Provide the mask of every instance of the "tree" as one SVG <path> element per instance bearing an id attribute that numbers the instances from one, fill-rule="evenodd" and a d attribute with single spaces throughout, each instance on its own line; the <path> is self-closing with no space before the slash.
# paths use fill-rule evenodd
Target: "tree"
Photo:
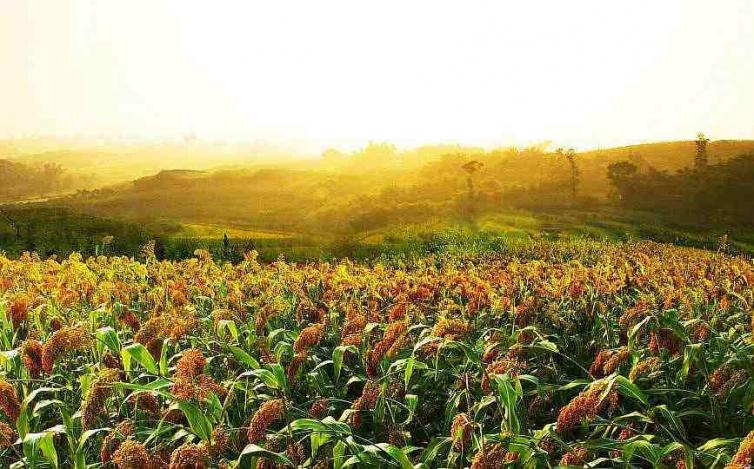
<path id="1" fill-rule="evenodd" d="M 632 187 L 632 181 L 638 173 L 638 169 L 636 165 L 627 161 L 622 161 L 620 162 L 613 163 L 608 166 L 607 177 L 615 189 L 617 197 L 620 200 L 625 201 L 629 195 Z"/>
<path id="2" fill-rule="evenodd" d="M 467 173 L 467 184 L 469 191 L 470 199 L 471 197 L 473 200 L 474 194 L 473 175 L 479 170 L 483 167 L 483 163 L 476 160 L 471 160 L 460 167 Z"/>
<path id="3" fill-rule="evenodd" d="M 697 135 L 697 139 L 695 142 L 696 146 L 695 167 L 698 168 L 702 168 L 708 165 L 707 145 L 709 139 L 705 137 L 704 133 L 700 132 Z"/>
<path id="4" fill-rule="evenodd" d="M 572 204 L 575 205 L 576 203 L 577 188 L 579 175 L 578 167 L 576 165 L 575 159 L 576 153 L 574 149 L 572 148 L 564 151 L 562 148 L 558 148 L 555 152 L 566 158 L 569 164 L 570 168 L 571 177 L 570 184 Z"/>
<path id="5" fill-rule="evenodd" d="M 59 188 L 62 176 L 65 170 L 59 163 L 51 162 L 46 162 L 39 172 L 39 186 L 42 190 L 42 195 L 53 192 Z"/>

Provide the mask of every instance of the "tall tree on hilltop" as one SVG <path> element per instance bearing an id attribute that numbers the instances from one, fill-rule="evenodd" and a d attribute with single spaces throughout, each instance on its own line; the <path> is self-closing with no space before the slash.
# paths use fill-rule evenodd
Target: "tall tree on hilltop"
<path id="1" fill-rule="evenodd" d="M 572 148 L 565 150 L 562 148 L 558 148 L 556 151 L 559 155 L 565 157 L 569 164 L 571 176 L 570 185 L 572 205 L 576 205 L 577 187 L 579 179 L 579 172 L 575 161 L 576 151 Z"/>
<path id="2" fill-rule="evenodd" d="M 702 168 L 707 166 L 708 162 L 707 146 L 709 139 L 705 137 L 704 133 L 700 132 L 697 134 L 697 138 L 695 142 L 696 146 L 695 167 L 698 168 Z"/>

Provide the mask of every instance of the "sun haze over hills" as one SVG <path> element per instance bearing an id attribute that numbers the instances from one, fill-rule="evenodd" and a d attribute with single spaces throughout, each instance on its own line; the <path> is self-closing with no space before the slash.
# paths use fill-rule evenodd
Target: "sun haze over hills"
<path id="1" fill-rule="evenodd" d="M 622 2 L 585 1 L 469 2 L 436 1 L 359 3 L 347 1 L 301 2 L 240 2 L 158 1 L 6 0 L 0 6 L 0 116 L 0 135 L 166 140 L 195 135 L 205 141 L 268 141 L 312 155 L 332 146 L 348 151 L 372 141 L 389 141 L 404 147 L 436 142 L 491 146 L 526 145 L 546 140 L 579 150 L 643 142 L 687 139 L 701 129 L 719 138 L 752 138 L 754 117 L 754 4 L 747 0 L 716 2 L 685 0 Z"/>

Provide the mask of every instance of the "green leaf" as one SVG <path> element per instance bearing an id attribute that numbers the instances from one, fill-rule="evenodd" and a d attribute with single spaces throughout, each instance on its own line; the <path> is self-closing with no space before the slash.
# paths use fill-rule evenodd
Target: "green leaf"
<path id="1" fill-rule="evenodd" d="M 290 423 L 290 427 L 292 431 L 306 430 L 310 430 L 323 433 L 339 435 L 351 435 L 351 429 L 349 425 L 342 422 L 337 421 L 331 417 L 327 417 L 321 421 L 319 420 L 307 418 L 298 419 Z"/>
<path id="2" fill-rule="evenodd" d="M 535 344 L 552 352 L 556 353 L 560 352 L 556 344 L 548 340 L 543 339 L 539 341 Z"/>
<path id="3" fill-rule="evenodd" d="M 209 419 L 204 412 L 195 405 L 186 401 L 179 401 L 176 403 L 186 416 L 193 433 L 198 436 L 204 441 L 210 441 L 213 426 Z"/>
<path id="4" fill-rule="evenodd" d="M 45 459 L 56 468 L 60 467 L 59 466 L 58 459 L 58 455 L 54 445 L 54 432 L 45 432 L 42 437 L 39 441 L 39 446 Z"/>
<path id="5" fill-rule="evenodd" d="M 509 431 L 514 434 L 520 433 L 520 424 L 516 410 L 516 406 L 520 393 L 515 389 L 511 380 L 507 374 L 495 376 L 498 387 L 498 393 L 505 411 L 505 419 L 504 423 L 507 431 Z"/>
<path id="6" fill-rule="evenodd" d="M 410 380 L 413 372 L 415 362 L 415 358 L 412 354 L 406 361 L 406 365 L 404 373 L 404 381 L 406 389 L 408 389 Z"/>
<path id="7" fill-rule="evenodd" d="M 686 438 L 686 430 L 680 418 L 676 414 L 676 413 L 668 408 L 667 405 L 660 405 L 653 408 L 663 414 L 668 421 L 670 422 L 677 433 L 681 438 Z"/>
<path id="8" fill-rule="evenodd" d="M 411 394 L 406 394 L 404 398 L 406 402 L 406 405 L 409 411 L 409 415 L 404 423 L 404 426 L 412 421 L 415 414 L 416 408 L 418 407 L 418 403 L 419 399 L 417 395 Z"/>
<path id="9" fill-rule="evenodd" d="M 254 444 L 248 444 L 242 451 L 239 457 L 238 462 L 240 467 L 244 467 L 241 463 L 244 458 L 248 456 L 265 458 L 266 459 L 277 462 L 286 466 L 295 467 L 295 464 L 283 454 L 270 451 Z"/>
<path id="10" fill-rule="evenodd" d="M 720 447 L 733 447 L 737 445 L 739 440 L 733 439 L 714 438 L 706 442 L 697 448 L 700 451 L 706 452 Z"/>
<path id="11" fill-rule="evenodd" d="M 334 369 L 334 377 L 336 384 L 339 379 L 342 367 L 343 360 L 344 354 L 347 351 L 354 353 L 358 352 L 356 347 L 352 345 L 346 346 L 341 346 L 336 347 L 333 351 L 332 356 L 333 365 Z"/>
<path id="12" fill-rule="evenodd" d="M 169 372 L 168 361 L 168 352 L 170 339 L 166 339 L 163 341 L 163 345 L 161 349 L 160 359 L 159 363 L 160 373 L 163 376 L 167 376 Z"/>
<path id="13" fill-rule="evenodd" d="M 385 443 L 379 443 L 374 445 L 366 446 L 364 450 L 369 451 L 373 448 L 378 449 L 380 452 L 385 453 L 394 461 L 399 464 L 402 469 L 413 469 L 413 465 L 405 452 L 396 446 Z"/>
<path id="14" fill-rule="evenodd" d="M 247 372 L 242 373 L 238 378 L 249 375 L 254 376 L 258 378 L 268 387 L 272 389 L 280 389 L 280 385 L 276 377 L 272 371 L 265 369 L 261 368 L 259 369 L 251 370 Z"/>
<path id="15" fill-rule="evenodd" d="M 314 431 L 309 435 L 312 458 L 316 456 L 318 452 L 318 449 L 332 440 L 332 436 L 328 434 Z"/>
<path id="16" fill-rule="evenodd" d="M 234 340 L 238 341 L 239 333 L 236 325 L 233 320 L 219 320 L 218 323 L 218 335 L 223 339 L 225 338 L 226 330 L 229 331 Z"/>
<path id="17" fill-rule="evenodd" d="M 121 345 L 116 331 L 112 327 L 109 326 L 100 328 L 95 331 L 95 337 L 103 344 L 113 353 L 117 355 L 120 353 Z"/>
<path id="18" fill-rule="evenodd" d="M 686 346 L 684 350 L 684 356 L 683 363 L 681 368 L 678 372 L 678 377 L 683 380 L 685 380 L 690 370 L 691 366 L 697 359 L 701 353 L 702 349 L 702 344 L 692 344 Z"/>
<path id="19" fill-rule="evenodd" d="M 340 440 L 334 445 L 333 450 L 333 469 L 341 469 L 345 460 L 345 452 L 346 446 L 344 441 Z"/>
<path id="20" fill-rule="evenodd" d="M 447 437 L 439 437 L 431 440 L 429 444 L 423 452 L 421 456 L 421 460 L 426 463 L 432 462 L 436 459 L 438 455 L 446 446 L 450 446 L 452 439 Z"/>
<path id="21" fill-rule="evenodd" d="M 65 427 L 58 425 L 42 432 L 34 433 L 27 433 L 22 440 L 23 451 L 28 461 L 30 461 L 32 467 L 36 467 L 38 456 L 38 450 L 41 450 L 44 459 L 51 464 L 55 468 L 59 467 L 58 456 L 54 443 L 54 438 L 56 434 L 66 433 Z"/>
<path id="22" fill-rule="evenodd" d="M 636 350 L 636 340 L 637 334 L 643 327 L 645 325 L 654 317 L 652 316 L 648 316 L 634 326 L 629 333 L 628 338 L 628 344 L 630 350 Z"/>
<path id="23" fill-rule="evenodd" d="M 44 392 L 54 392 L 59 391 L 59 389 L 50 387 L 43 387 L 32 391 L 24 398 L 21 404 L 19 416 L 16 422 L 16 428 L 21 439 L 23 439 L 30 430 L 30 425 L 33 409 L 30 408 L 31 402 L 40 394 Z"/>
<path id="24" fill-rule="evenodd" d="M 617 375 L 615 378 L 615 382 L 618 386 L 620 394 L 626 397 L 630 397 L 635 399 L 641 402 L 642 404 L 647 405 L 649 404 L 648 400 L 646 396 L 637 385 L 632 382 L 627 378 L 621 375 Z"/>
<path id="25" fill-rule="evenodd" d="M 629 463 L 634 453 L 638 453 L 645 457 L 653 466 L 657 466 L 660 462 L 663 456 L 663 452 L 662 449 L 646 440 L 637 440 L 625 445 L 623 451 L 623 457 Z"/>
<path id="26" fill-rule="evenodd" d="M 138 391 L 157 392 L 166 397 L 172 397 L 168 394 L 160 390 L 170 387 L 173 383 L 169 380 L 165 378 L 159 378 L 147 384 L 140 384 L 120 382 L 114 384 L 115 387 L 119 389 L 124 389 Z"/>
<path id="27" fill-rule="evenodd" d="M 262 367 L 257 360 L 252 356 L 240 347 L 231 345 L 229 348 L 233 355 L 241 361 L 252 369 L 258 369 Z"/>
<path id="28" fill-rule="evenodd" d="M 287 382 L 287 374 L 285 369 L 280 363 L 274 363 L 268 366 L 272 371 L 278 384 L 278 387 L 286 393 L 288 385 Z"/>
<path id="29" fill-rule="evenodd" d="M 123 361 L 124 369 L 129 372 L 130 368 L 130 361 L 132 357 L 135 360 L 145 368 L 148 372 L 156 375 L 159 374 L 158 368 L 152 356 L 146 348 L 141 343 L 135 343 L 125 347 L 121 350 L 121 354 Z"/>
<path id="30" fill-rule="evenodd" d="M 111 428 L 99 428 L 85 431 L 81 436 L 78 443 L 74 458 L 76 459 L 74 463 L 75 469 L 86 469 L 86 459 L 85 444 L 90 437 L 98 433 L 105 431 L 109 431 Z"/>

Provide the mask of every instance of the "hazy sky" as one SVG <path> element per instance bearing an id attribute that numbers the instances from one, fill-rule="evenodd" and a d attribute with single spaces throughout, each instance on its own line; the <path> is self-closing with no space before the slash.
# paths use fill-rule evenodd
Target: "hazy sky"
<path id="1" fill-rule="evenodd" d="M 326 1 L 0 0 L 0 136 L 20 135 L 174 137 L 190 133 L 208 139 L 295 141 L 315 145 L 354 145 L 370 140 L 389 140 L 401 145 L 443 141 L 490 144 L 550 140 L 580 148 L 651 140 L 688 139 L 701 129 L 713 138 L 754 138 L 754 0 L 510 1 Z"/>

